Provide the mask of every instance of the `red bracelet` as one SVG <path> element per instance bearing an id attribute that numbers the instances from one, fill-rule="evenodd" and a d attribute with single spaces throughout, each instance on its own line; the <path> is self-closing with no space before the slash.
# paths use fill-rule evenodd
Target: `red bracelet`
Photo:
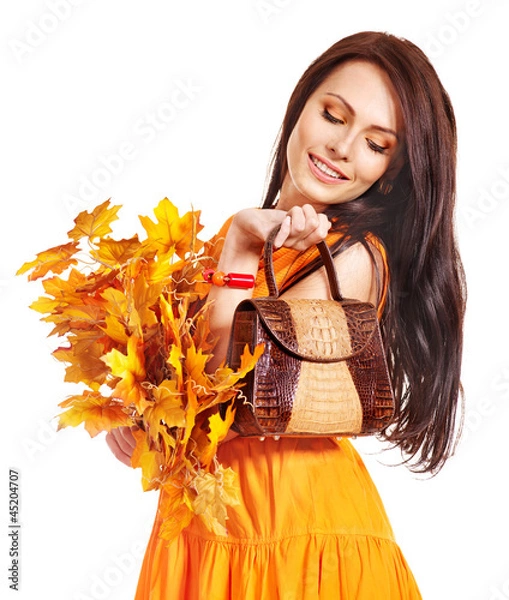
<path id="1" fill-rule="evenodd" d="M 230 273 L 225 274 L 223 271 L 215 271 L 211 269 L 206 269 L 203 273 L 203 279 L 207 282 L 217 286 L 226 286 L 235 288 L 248 289 L 253 288 L 255 284 L 255 278 L 252 274 Z"/>

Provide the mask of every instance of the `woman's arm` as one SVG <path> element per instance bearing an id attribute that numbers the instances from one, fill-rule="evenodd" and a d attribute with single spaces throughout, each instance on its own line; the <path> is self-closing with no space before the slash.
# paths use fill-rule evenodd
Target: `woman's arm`
<path id="1" fill-rule="evenodd" d="M 256 274 L 264 244 L 269 234 L 278 224 L 282 226 L 274 242 L 274 248 L 283 246 L 300 250 L 305 250 L 325 238 L 330 227 L 330 223 L 325 215 L 319 214 L 309 205 L 301 207 L 293 207 L 289 212 L 269 209 L 246 209 L 236 214 L 227 234 L 217 269 L 224 272 L 235 272 Z M 238 304 L 243 300 L 252 296 L 252 290 L 247 290 L 212 286 L 208 298 L 212 302 L 210 316 L 210 329 L 218 338 L 213 357 L 208 366 L 211 370 L 215 369 L 226 356 L 233 314 Z"/>
<path id="2" fill-rule="evenodd" d="M 325 238 L 330 227 L 330 223 L 325 215 L 316 213 L 310 205 L 295 207 L 288 212 L 275 209 L 245 209 L 235 215 L 226 236 L 217 269 L 226 273 L 233 272 L 256 274 L 265 241 L 269 234 L 277 225 L 281 225 L 280 231 L 274 242 L 275 247 L 285 246 L 303 250 Z M 226 357 L 233 314 L 237 305 L 243 300 L 252 296 L 252 290 L 248 290 L 225 287 L 211 286 L 208 299 L 212 301 L 210 315 L 210 327 L 212 332 L 218 339 L 212 358 L 207 366 L 208 370 L 213 371 Z M 106 439 L 108 446 L 118 460 L 130 467 L 132 454 L 136 444 L 130 428 L 120 427 L 107 434 Z M 223 443 L 236 436 L 235 432 L 230 432 Z"/>

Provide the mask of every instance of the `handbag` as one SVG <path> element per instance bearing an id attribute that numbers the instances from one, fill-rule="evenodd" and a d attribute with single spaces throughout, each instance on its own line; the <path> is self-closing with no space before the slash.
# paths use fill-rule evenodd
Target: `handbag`
<path id="1" fill-rule="evenodd" d="M 244 379 L 244 385 L 235 400 L 236 413 L 232 429 L 242 436 L 353 436 L 373 434 L 384 430 L 392 420 L 395 404 L 376 309 L 372 304 L 342 297 L 332 255 L 326 243 L 321 241 L 317 246 L 327 274 L 332 299 L 280 299 L 273 266 L 273 242 L 278 231 L 279 226 L 271 232 L 264 246 L 264 269 L 269 296 L 244 300 L 237 307 L 234 314 L 228 349 L 228 365 L 235 369 L 239 367 L 242 354 L 247 344 L 251 352 L 257 344 L 264 343 L 264 350 L 255 367 Z"/>

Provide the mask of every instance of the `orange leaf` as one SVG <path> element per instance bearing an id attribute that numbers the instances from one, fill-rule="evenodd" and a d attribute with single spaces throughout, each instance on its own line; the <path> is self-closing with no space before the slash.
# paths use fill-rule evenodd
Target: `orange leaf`
<path id="1" fill-rule="evenodd" d="M 91 213 L 84 211 L 78 214 L 75 220 L 75 227 L 68 232 L 68 236 L 72 239 L 77 242 L 83 237 L 87 237 L 91 239 L 104 236 L 112 231 L 110 224 L 117 219 L 117 213 L 121 206 L 114 206 L 108 208 L 110 201 L 109 199 L 104 202 L 93 209 Z"/>
<path id="2" fill-rule="evenodd" d="M 186 445 L 191 435 L 196 419 L 199 409 L 198 399 L 193 388 L 193 381 L 188 381 L 186 385 L 186 392 L 187 404 L 185 408 L 186 416 L 186 424 L 184 436 L 182 443 Z"/>
<path id="3" fill-rule="evenodd" d="M 108 374 L 108 369 L 102 359 L 104 348 L 102 344 L 97 342 L 97 332 L 92 332 L 84 331 L 70 338 L 71 345 L 69 348 L 63 347 L 58 348 L 51 354 L 60 361 L 70 363 L 70 366 L 66 367 L 66 373 L 64 381 L 73 383 L 84 383 L 91 386 L 95 383 L 101 384 L 104 383 Z"/>
<path id="4" fill-rule="evenodd" d="M 115 268 L 124 264 L 136 254 L 140 246 L 137 234 L 135 236 L 129 239 L 117 240 L 107 238 L 98 240 L 96 248 L 90 251 L 91 256 L 98 261 L 107 265 L 111 268 Z"/>
<path id="5" fill-rule="evenodd" d="M 146 397 L 146 393 L 142 385 L 146 376 L 144 365 L 145 361 L 143 351 L 143 345 L 135 335 L 128 338 L 127 355 L 123 354 L 116 349 L 112 350 L 103 357 L 104 362 L 109 366 L 113 376 L 121 379 L 113 391 L 114 395 L 121 398 L 126 406 L 134 404 L 141 415 L 145 408 L 149 403 Z"/>
<path id="6" fill-rule="evenodd" d="M 156 489 L 161 484 L 162 461 L 162 457 L 160 453 L 155 451 L 149 446 L 147 434 L 140 429 L 133 431 L 133 435 L 136 441 L 136 446 L 131 458 L 131 465 L 135 468 L 141 468 L 142 472 L 142 486 L 144 491 L 148 491 L 152 489 Z"/>
<path id="7" fill-rule="evenodd" d="M 123 345 L 127 345 L 128 340 L 128 336 L 125 325 L 116 317 L 108 315 L 105 318 L 105 327 L 100 327 L 103 332 L 112 340 Z"/>
<path id="8" fill-rule="evenodd" d="M 144 273 L 140 273 L 133 287 L 133 297 L 134 305 L 142 321 L 145 326 L 156 324 L 157 320 L 154 312 L 152 309 L 162 291 L 163 287 L 162 284 L 149 284 Z"/>
<path id="9" fill-rule="evenodd" d="M 160 511 L 162 518 L 162 525 L 160 530 L 160 534 L 162 538 L 169 541 L 175 538 L 190 522 L 194 514 L 189 496 L 189 491 L 184 487 L 174 483 L 170 482 L 164 485 L 160 498 Z"/>
<path id="10" fill-rule="evenodd" d="M 61 407 L 69 409 L 59 415 L 59 421 L 58 430 L 70 426 L 77 426 L 82 423 L 85 423 L 85 428 L 92 438 L 102 431 L 111 431 L 111 429 L 121 426 L 129 426 L 133 425 L 131 418 L 124 412 L 121 404 L 103 396 L 97 392 L 86 391 L 81 395 L 76 395 L 69 398 L 60 404 Z"/>
<path id="11" fill-rule="evenodd" d="M 69 266 L 77 264 L 77 260 L 71 257 L 78 251 L 78 246 L 76 242 L 71 242 L 64 245 L 60 245 L 49 249 L 36 255 L 38 257 L 33 261 L 24 263 L 21 268 L 17 271 L 16 275 L 21 275 L 28 271 L 33 270 L 28 279 L 30 282 L 44 276 L 51 271 L 58 274 L 66 270 Z"/>
<path id="12" fill-rule="evenodd" d="M 75 268 L 72 268 L 65 279 L 56 275 L 46 279 L 41 282 L 46 293 L 63 302 L 71 303 L 81 296 L 79 288 L 86 283 L 87 277 Z"/>
<path id="13" fill-rule="evenodd" d="M 212 389 L 216 392 L 227 391 L 240 380 L 246 376 L 248 372 L 252 370 L 255 366 L 257 361 L 263 353 L 264 349 L 264 344 L 258 344 L 251 355 L 249 348 L 246 343 L 241 359 L 240 367 L 235 373 L 232 369 L 223 366 L 218 368 L 214 374 L 215 383 Z"/>
<path id="14" fill-rule="evenodd" d="M 203 394 L 209 393 L 211 385 L 210 380 L 205 370 L 207 362 L 210 356 L 209 354 L 204 354 L 201 349 L 197 349 L 193 343 L 187 350 L 185 358 L 185 366 L 188 377 L 193 381 L 195 385 L 200 387 L 202 389 L 198 393 Z"/>

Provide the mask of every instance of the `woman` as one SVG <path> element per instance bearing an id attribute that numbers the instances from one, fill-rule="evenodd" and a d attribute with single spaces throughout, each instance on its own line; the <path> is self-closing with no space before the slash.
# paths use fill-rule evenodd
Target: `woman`
<path id="1" fill-rule="evenodd" d="M 378 305 L 397 403 L 395 421 L 383 436 L 401 450 L 408 465 L 416 471 L 436 473 L 451 455 L 455 446 L 464 305 L 463 275 L 453 233 L 456 135 L 452 106 L 433 68 L 420 50 L 409 42 L 387 34 L 367 32 L 350 36 L 333 45 L 306 70 L 292 94 L 276 148 L 263 209 L 242 209 L 217 236 L 218 270 L 258 274 L 255 295 L 266 294 L 259 264 L 263 243 L 274 226 L 282 225 L 276 240 L 275 267 L 285 297 L 328 298 L 327 279 L 316 257 L 315 242 L 325 239 L 332 248 L 343 294 Z M 228 537 L 213 536 L 196 518 L 170 546 L 157 536 L 161 523 L 157 517 L 138 585 L 137 599 L 202 598 L 210 599 L 310 598 L 375 600 L 421 598 L 418 587 L 397 545 L 380 498 L 362 462 L 349 441 L 324 438 L 251 439 L 230 434 L 218 450 L 219 461 L 239 473 L 242 504 L 229 510 Z M 253 291 L 213 286 L 208 297 L 214 302 L 210 323 L 218 337 L 215 360 L 224 358 L 234 307 Z M 108 442 L 118 458 L 128 463 L 133 442 L 128 430 L 109 435 Z"/>

